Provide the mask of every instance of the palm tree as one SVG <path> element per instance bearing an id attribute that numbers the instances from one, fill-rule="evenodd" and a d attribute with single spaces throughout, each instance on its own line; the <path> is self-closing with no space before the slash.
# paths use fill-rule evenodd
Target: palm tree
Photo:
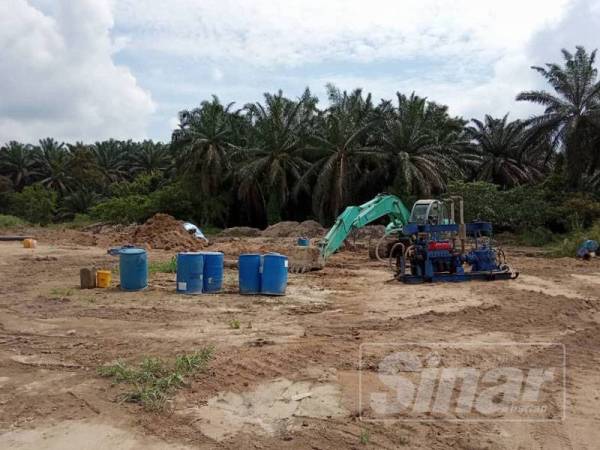
<path id="1" fill-rule="evenodd" d="M 363 97 L 362 89 L 359 88 L 354 90 L 349 94 L 345 91 L 342 91 L 329 82 L 326 87 L 328 98 L 331 105 L 329 111 L 334 111 L 335 108 L 345 110 L 355 123 L 364 123 L 365 121 L 373 119 L 373 115 L 375 111 L 372 101 L 372 95 L 369 93 Z"/>
<path id="2" fill-rule="evenodd" d="M 525 132 L 524 123 L 519 120 L 508 122 L 508 113 L 501 119 L 496 119 L 488 115 L 485 116 L 484 122 L 472 118 L 473 125 L 466 128 L 467 133 L 481 159 L 476 178 L 482 180 L 498 184 L 504 187 L 513 187 L 517 185 L 534 181 L 542 177 L 542 173 L 530 151 L 532 147 L 527 147 L 527 136 Z"/>
<path id="3" fill-rule="evenodd" d="M 112 139 L 101 142 L 96 142 L 92 148 L 92 152 L 97 166 L 103 177 L 106 184 L 121 181 L 126 179 L 128 175 L 126 164 L 126 153 L 123 151 L 122 144 L 118 141 Z"/>
<path id="4" fill-rule="evenodd" d="M 448 180 L 462 175 L 462 165 L 474 164 L 473 158 L 465 153 L 466 142 L 462 133 L 463 120 L 449 117 L 446 108 L 413 94 L 408 97 L 397 92 L 398 107 L 394 108 L 390 102 L 385 102 L 379 107 L 381 119 L 381 128 L 379 132 L 378 142 L 386 156 L 385 163 L 394 189 L 405 194 L 429 195 L 433 192 L 445 191 Z"/>
<path id="5" fill-rule="evenodd" d="M 64 219 L 72 218 L 79 213 L 83 214 L 88 212 L 90 208 L 96 204 L 100 200 L 100 196 L 92 190 L 85 187 L 70 193 L 63 198 L 58 211 L 61 218 Z"/>
<path id="6" fill-rule="evenodd" d="M 276 94 L 264 94 L 265 103 L 246 104 L 249 119 L 254 126 L 251 138 L 251 147 L 237 151 L 234 156 L 242 160 L 237 173 L 239 182 L 238 195 L 245 200 L 263 203 L 267 202 L 275 216 L 279 216 L 288 202 L 293 187 L 310 165 L 304 158 L 305 138 L 310 133 L 309 128 L 310 118 L 313 102 L 308 89 L 297 102 L 284 97 L 281 90 Z"/>
<path id="7" fill-rule="evenodd" d="M 199 108 L 190 111 L 184 110 L 179 113 L 180 127 L 172 133 L 172 146 L 176 153 L 177 165 L 181 172 L 196 177 L 203 192 L 207 193 L 215 190 L 222 183 L 223 179 L 230 169 L 230 154 L 234 147 L 232 143 L 232 121 L 230 110 L 233 104 L 223 106 L 217 97 L 213 96 L 212 101 L 204 101 Z"/>
<path id="8" fill-rule="evenodd" d="M 73 180 L 70 169 L 71 155 L 69 150 L 64 143 L 60 143 L 51 138 L 47 138 L 39 141 L 39 150 L 37 153 L 37 162 L 39 166 L 39 172 L 42 178 L 39 182 L 45 187 L 51 189 L 63 194 L 68 190 Z"/>
<path id="9" fill-rule="evenodd" d="M 104 176 L 97 164 L 97 160 L 93 146 L 86 145 L 81 142 L 77 142 L 74 144 L 67 144 L 68 151 L 70 155 L 69 172 L 73 180 L 72 182 L 75 187 L 85 186 L 86 188 L 93 189 L 100 191 L 105 187 L 106 181 Z"/>
<path id="10" fill-rule="evenodd" d="M 302 189 L 309 192 L 312 185 L 313 211 L 323 224 L 337 217 L 342 209 L 354 200 L 362 170 L 361 163 L 380 155 L 376 150 L 366 145 L 369 130 L 373 120 L 373 109 L 370 99 L 370 93 L 365 100 L 360 90 L 356 90 L 351 93 L 341 92 L 331 85 L 327 85 L 332 106 L 324 112 L 313 135 L 310 139 L 306 154 L 312 160 L 317 159 L 299 181 L 295 193 Z"/>
<path id="11" fill-rule="evenodd" d="M 0 174 L 4 175 L 11 179 L 15 190 L 21 191 L 25 185 L 34 180 L 37 175 L 36 166 L 35 149 L 30 145 L 25 145 L 15 141 L 11 141 L 0 149 Z"/>
<path id="12" fill-rule="evenodd" d="M 136 146 L 135 150 L 129 155 L 132 173 L 136 174 L 141 173 L 148 173 L 156 171 L 166 171 L 169 167 L 171 163 L 171 159 L 167 146 L 161 143 L 155 143 L 149 140 L 146 140 Z"/>
<path id="13" fill-rule="evenodd" d="M 549 134 L 554 144 L 560 145 L 566 153 L 568 181 L 572 186 L 576 186 L 582 174 L 592 174 L 600 165 L 600 128 L 600 82 L 595 64 L 596 50 L 588 54 L 583 47 L 578 46 L 574 55 L 563 49 L 562 51 L 565 62 L 564 66 L 557 64 L 546 64 L 545 68 L 536 66 L 532 67 L 546 79 L 554 90 L 554 94 L 541 90 L 522 92 L 517 96 L 517 100 L 537 103 L 545 107 L 545 112 L 526 121 L 538 134 Z"/>

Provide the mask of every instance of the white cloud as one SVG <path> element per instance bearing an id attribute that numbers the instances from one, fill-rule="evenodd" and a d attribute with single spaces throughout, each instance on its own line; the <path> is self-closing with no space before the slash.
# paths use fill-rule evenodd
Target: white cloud
<path id="1" fill-rule="evenodd" d="M 491 74 L 485 77 L 471 75 L 480 71 L 482 66 L 488 65 L 485 59 L 475 57 L 469 64 L 464 59 L 454 65 L 451 60 L 443 65 L 443 70 L 433 73 L 422 71 L 419 76 L 407 78 L 388 76 L 369 75 L 357 77 L 337 73 L 317 80 L 317 86 L 330 81 L 345 89 L 351 89 L 358 86 L 372 92 L 376 98 L 382 97 L 391 98 L 397 90 L 406 93 L 414 91 L 418 94 L 439 102 L 449 105 L 451 113 L 462 115 L 467 119 L 480 118 L 486 113 L 499 117 L 509 112 L 511 119 L 524 118 L 542 111 L 540 106 L 526 102 L 517 102 L 515 98 L 519 92 L 532 89 L 550 89 L 543 78 L 531 69 L 532 65 L 543 65 L 548 62 L 562 62 L 561 48 L 565 48 L 573 53 L 576 45 L 583 45 L 589 52 L 599 46 L 598 33 L 600 29 L 600 2 L 588 0 L 577 0 L 564 9 L 560 20 L 553 20 L 532 34 L 518 46 L 512 46 L 505 48 L 490 66 Z M 452 69 L 461 74 L 457 77 L 450 77 Z M 600 54 L 596 61 L 600 62 Z"/>
<path id="2" fill-rule="evenodd" d="M 379 97 L 391 98 L 396 91 L 413 91 L 450 106 L 452 112 L 470 118 L 488 113 L 502 115 L 510 111 L 513 118 L 526 116 L 534 112 L 535 106 L 513 101 L 517 93 L 539 82 L 529 67 L 541 55 L 533 49 L 535 37 L 549 30 L 559 35 L 567 14 L 574 15 L 582 8 L 579 0 L 506 0 L 500 3 L 476 0 L 369 0 L 288 0 L 281 2 L 262 0 L 243 2 L 236 0 L 120 0 L 115 6 L 118 28 L 129 37 L 130 50 L 136 52 L 150 51 L 178 59 L 227 68 L 229 80 L 238 80 L 242 84 L 217 82 L 222 80 L 213 70 L 208 77 L 197 75 L 202 82 L 194 84 L 197 94 L 208 96 L 210 87 L 217 94 L 237 93 L 238 97 L 223 100 L 259 99 L 262 91 L 283 88 L 292 96 L 306 84 L 321 94 L 324 82 L 331 81 L 349 89 L 359 86 Z M 370 64 L 388 64 L 401 68 L 397 75 L 365 69 Z M 546 54 L 550 61 L 560 59 L 559 48 L 565 44 L 553 41 L 552 55 Z M 575 36 L 580 36 L 576 26 L 570 26 Z M 361 67 L 354 71 L 352 64 Z"/>
<path id="3" fill-rule="evenodd" d="M 224 78 L 224 74 L 222 70 L 221 69 L 217 67 L 213 67 L 212 71 L 211 72 L 212 79 L 215 81 L 220 81 Z"/>
<path id="4" fill-rule="evenodd" d="M 583 45 L 589 51 L 599 47 L 598 32 L 600 28 L 600 3 L 596 0 L 576 0 L 570 4 L 559 21 L 537 31 L 520 47 L 508 51 L 495 63 L 493 76 L 489 79 L 474 85 L 467 95 L 449 100 L 450 104 L 465 114 L 472 113 L 467 117 L 481 117 L 485 112 L 498 116 L 510 112 L 511 118 L 524 118 L 541 111 L 542 107 L 526 102 L 518 102 L 514 99 L 519 92 L 534 89 L 552 90 L 537 72 L 531 71 L 531 66 L 542 66 L 546 63 L 552 62 L 563 63 L 563 58 L 560 50 L 564 48 L 574 53 L 576 45 Z"/>
<path id="5" fill-rule="evenodd" d="M 133 32 L 132 47 L 138 49 L 151 49 L 176 55 L 218 59 L 222 61 L 236 60 L 256 66 L 284 65 L 291 66 L 328 60 L 358 61 L 362 62 L 392 58 L 404 58 L 424 55 L 432 57 L 457 56 L 496 57 L 503 51 L 520 47 L 536 31 L 560 18 L 568 0 L 509 0 L 499 3 L 476 0 L 369 0 L 288 0 L 281 2 L 270 0 L 241 1 L 237 0 L 121 0 L 115 4 L 118 22 Z"/>
<path id="6" fill-rule="evenodd" d="M 125 67 L 115 65 L 112 58 L 114 49 L 109 32 L 114 23 L 109 0 L 57 0 L 53 2 L 39 1 L 37 7 L 24 0 L 4 0 L 0 5 L 0 142 L 14 139 L 32 141 L 49 135 L 64 140 L 90 140 L 111 137 L 143 137 L 146 133 L 146 124 L 155 107 L 150 94 L 140 88 L 131 72 Z"/>
<path id="7" fill-rule="evenodd" d="M 500 2 L 469 0 L 252 0 L 0 0 L 0 140 L 17 139 L 32 141 L 42 136 L 89 140 L 107 137 L 143 137 L 147 131 L 154 137 L 169 139 L 177 110 L 194 107 L 214 93 L 224 102 L 236 101 L 238 106 L 261 99 L 263 92 L 282 88 L 287 95 L 296 96 L 308 85 L 325 101 L 323 84 L 330 81 L 348 89 L 360 86 L 376 97 L 392 98 L 396 91 L 412 92 L 449 105 L 452 113 L 469 118 L 489 113 L 498 116 L 510 111 L 512 118 L 528 116 L 539 107 L 513 100 L 519 91 L 545 86 L 542 79 L 528 66 L 561 59 L 560 48 L 583 44 L 590 49 L 599 46 L 600 0 L 507 0 Z M 152 90 L 157 106 L 138 81 Z M 132 68 L 115 64 L 115 57 Z"/>

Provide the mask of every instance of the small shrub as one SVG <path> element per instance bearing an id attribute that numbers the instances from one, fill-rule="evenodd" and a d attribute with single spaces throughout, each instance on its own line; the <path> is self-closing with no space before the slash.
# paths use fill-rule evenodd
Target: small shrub
<path id="1" fill-rule="evenodd" d="M 237 319 L 232 319 L 229 323 L 230 328 L 235 329 L 239 329 L 241 325 L 239 320 Z"/>
<path id="2" fill-rule="evenodd" d="M 95 192 L 89 189 L 80 189 L 70 193 L 60 200 L 58 214 L 60 220 L 71 220 L 78 216 L 87 214 L 90 209 L 99 202 L 100 196 Z"/>
<path id="3" fill-rule="evenodd" d="M 20 218 L 15 216 L 9 215 L 0 214 L 0 228 L 4 228 L 24 226 L 28 224 L 26 222 Z"/>
<path id="4" fill-rule="evenodd" d="M 62 224 L 65 228 L 72 229 L 78 229 L 93 224 L 94 220 L 90 216 L 86 214 L 76 214 L 71 221 L 66 223 Z"/>
<path id="5" fill-rule="evenodd" d="M 130 196 L 113 198 L 100 203 L 91 209 L 91 216 L 97 219 L 113 223 L 121 223 L 126 224 L 143 222 L 152 215 L 153 211 L 150 206 L 148 197 L 140 195 L 132 195 Z"/>
<path id="6" fill-rule="evenodd" d="M 592 227 L 586 230 L 576 230 L 565 236 L 557 242 L 548 246 L 549 254 L 556 257 L 576 257 L 576 252 L 579 247 L 585 240 L 590 239 L 600 242 L 600 222 L 596 222 Z"/>
<path id="7" fill-rule="evenodd" d="M 56 207 L 57 194 L 53 191 L 49 190 L 38 184 L 24 187 L 23 192 L 17 193 L 13 193 L 10 198 L 11 210 L 13 214 L 26 220 L 31 223 L 46 225 L 52 221 Z"/>
<path id="8" fill-rule="evenodd" d="M 152 171 L 154 172 L 140 174 L 132 181 L 125 181 L 114 183 L 110 188 L 110 192 L 113 197 L 125 197 L 135 195 L 148 195 L 158 189 L 164 182 L 164 178 L 161 172 L 157 171 Z"/>
<path id="9" fill-rule="evenodd" d="M 540 227 L 535 228 L 527 230 L 518 235 L 518 241 L 520 244 L 539 247 L 548 245 L 556 241 L 556 235 L 546 228 Z"/>
<path id="10" fill-rule="evenodd" d="M 489 221 L 496 224 L 498 221 L 498 205 L 500 202 L 500 194 L 496 185 L 485 182 L 474 182 L 468 183 L 460 181 L 449 182 L 448 195 L 457 196 L 462 196 L 464 203 L 464 220 L 468 222 L 478 219 Z M 455 207 L 456 218 L 458 219 L 458 204 Z"/>

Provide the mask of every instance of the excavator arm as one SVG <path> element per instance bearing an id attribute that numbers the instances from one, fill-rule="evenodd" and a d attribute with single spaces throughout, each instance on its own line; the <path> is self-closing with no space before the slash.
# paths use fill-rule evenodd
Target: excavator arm
<path id="1" fill-rule="evenodd" d="M 387 194 L 378 194 L 376 197 L 360 206 L 348 206 L 341 215 L 337 218 L 335 223 L 323 239 L 319 242 L 320 252 L 320 256 L 323 262 L 343 245 L 343 243 L 353 230 L 359 229 L 380 218 L 386 215 L 390 217 L 391 221 L 386 228 L 386 234 L 401 230 L 402 226 L 409 222 L 410 212 L 399 198 L 393 195 Z"/>

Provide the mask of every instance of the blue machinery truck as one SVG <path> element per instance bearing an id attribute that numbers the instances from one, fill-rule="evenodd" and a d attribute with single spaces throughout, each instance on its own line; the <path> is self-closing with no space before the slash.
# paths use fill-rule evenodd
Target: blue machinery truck
<path id="1" fill-rule="evenodd" d="M 360 206 L 350 206 L 346 208 L 326 235 L 319 243 L 319 257 L 321 267 L 330 255 L 336 252 L 353 232 L 384 216 L 389 216 L 390 222 L 386 228 L 385 235 L 375 244 L 373 255 L 382 261 L 385 257 L 394 271 L 397 279 L 406 283 L 420 283 L 424 282 L 515 279 L 519 274 L 508 267 L 503 250 L 494 248 L 491 241 L 492 227 L 491 223 L 478 221 L 464 224 L 463 201 L 461 197 L 453 197 L 443 200 L 418 200 L 410 212 L 397 196 L 386 194 L 379 194 L 375 198 Z M 458 218 L 455 214 L 458 207 Z M 470 267 L 465 271 L 465 265 Z"/>

